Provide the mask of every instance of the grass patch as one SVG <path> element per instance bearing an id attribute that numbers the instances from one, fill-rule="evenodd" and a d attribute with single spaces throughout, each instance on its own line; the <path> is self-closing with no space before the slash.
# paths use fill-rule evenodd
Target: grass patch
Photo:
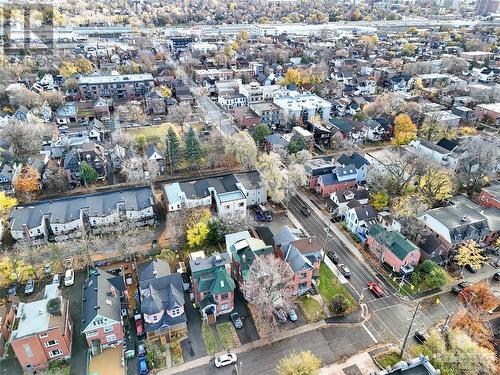
<path id="1" fill-rule="evenodd" d="M 215 337 L 209 325 L 205 322 L 203 322 L 202 325 L 202 334 L 205 345 L 207 352 L 208 355 L 212 355 L 216 353 L 217 351 L 217 345 Z"/>
<path id="2" fill-rule="evenodd" d="M 315 299 L 307 295 L 298 299 L 298 303 L 302 311 L 307 322 L 311 323 L 319 321 L 324 319 L 327 317 L 325 312 L 321 306 L 321 304 Z"/>
<path id="3" fill-rule="evenodd" d="M 169 125 L 165 124 L 161 124 L 163 125 L 135 128 L 127 128 L 123 130 L 128 133 L 135 138 L 135 137 L 139 135 L 143 135 L 147 138 L 148 142 L 159 143 L 164 143 L 167 133 Z"/>
<path id="4" fill-rule="evenodd" d="M 229 322 L 225 322 L 216 325 L 216 329 L 220 340 L 221 349 L 228 349 L 233 348 L 239 345 L 240 343 L 235 330 L 234 326 Z"/>
<path id="5" fill-rule="evenodd" d="M 177 366 L 183 363 L 184 362 L 182 353 L 182 349 L 181 345 L 179 341 L 172 341 L 170 345 L 170 349 L 172 360 L 173 366 Z"/>
<path id="6" fill-rule="evenodd" d="M 384 369 L 389 366 L 393 366 L 399 362 L 400 362 L 401 359 L 398 352 L 386 352 L 384 353 L 378 354 L 374 359 L 379 366 Z"/>
<path id="7" fill-rule="evenodd" d="M 321 263 L 320 268 L 320 278 L 319 291 L 325 303 L 330 304 L 334 296 L 340 294 L 344 296 L 349 305 L 345 313 L 349 313 L 357 309 L 357 304 L 353 297 L 350 293 L 348 289 L 342 284 L 325 263 Z"/>

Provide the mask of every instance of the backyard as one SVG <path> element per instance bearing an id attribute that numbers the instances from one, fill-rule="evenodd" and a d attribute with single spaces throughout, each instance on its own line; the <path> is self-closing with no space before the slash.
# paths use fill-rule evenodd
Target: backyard
<path id="1" fill-rule="evenodd" d="M 325 303 L 330 304 L 332 300 L 335 295 L 342 295 L 344 296 L 348 306 L 345 312 L 346 314 L 355 311 L 357 308 L 357 304 L 356 302 L 346 287 L 342 284 L 325 263 L 322 263 L 320 267 L 320 278 L 319 291 Z"/>

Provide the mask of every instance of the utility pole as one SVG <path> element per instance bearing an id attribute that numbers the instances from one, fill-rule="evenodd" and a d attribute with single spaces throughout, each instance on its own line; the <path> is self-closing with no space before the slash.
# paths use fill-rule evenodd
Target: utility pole
<path id="1" fill-rule="evenodd" d="M 404 357 L 403 356 L 403 354 L 407 341 L 408 337 L 410 333 L 413 322 L 416 316 L 416 314 L 420 305 L 421 301 L 418 301 L 417 305 L 415 309 L 406 334 L 404 340 L 400 353 L 400 358 Z"/>

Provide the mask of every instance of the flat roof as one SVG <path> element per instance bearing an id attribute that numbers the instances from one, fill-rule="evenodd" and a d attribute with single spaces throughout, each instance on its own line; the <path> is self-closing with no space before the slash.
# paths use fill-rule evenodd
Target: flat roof
<path id="1" fill-rule="evenodd" d="M 100 75 L 84 76 L 80 77 L 79 81 L 79 85 L 90 84 L 115 83 L 133 82 L 146 81 L 153 81 L 153 76 L 149 73 L 144 73 L 142 74 L 138 74 L 116 75 Z"/>

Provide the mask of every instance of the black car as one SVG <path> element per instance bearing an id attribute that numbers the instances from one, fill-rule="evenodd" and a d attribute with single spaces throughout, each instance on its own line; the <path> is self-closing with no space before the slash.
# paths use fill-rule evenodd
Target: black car
<path id="1" fill-rule="evenodd" d="M 340 260 L 339 257 L 334 251 L 328 250 L 326 254 L 327 254 L 327 256 L 334 264 L 338 264 L 339 260 Z"/>
<path id="2" fill-rule="evenodd" d="M 471 285 L 469 284 L 471 283 L 464 281 L 452 287 L 452 292 L 455 294 L 459 294 L 461 291 Z"/>
<path id="3" fill-rule="evenodd" d="M 15 296 L 17 293 L 18 284 L 16 283 L 12 283 L 9 287 L 7 292 L 7 296 L 10 297 Z"/>
<path id="4" fill-rule="evenodd" d="M 469 272 L 473 273 L 476 273 L 477 271 L 477 269 L 471 265 L 470 264 L 466 264 L 465 266 L 465 270 L 466 268 Z"/>
<path id="5" fill-rule="evenodd" d="M 500 272 L 496 272 L 493 276 L 493 280 L 496 281 L 500 281 Z"/>
<path id="6" fill-rule="evenodd" d="M 311 210 L 306 206 L 301 206 L 300 208 L 300 212 L 305 216 L 307 217 L 311 215 Z"/>
<path id="7" fill-rule="evenodd" d="M 278 309 L 274 311 L 274 313 L 278 322 L 281 324 L 283 324 L 287 322 L 287 315 L 283 309 Z"/>
<path id="8" fill-rule="evenodd" d="M 414 333 L 414 337 L 417 342 L 421 344 L 425 343 L 427 340 L 428 336 L 425 332 L 421 331 L 417 331 Z"/>

